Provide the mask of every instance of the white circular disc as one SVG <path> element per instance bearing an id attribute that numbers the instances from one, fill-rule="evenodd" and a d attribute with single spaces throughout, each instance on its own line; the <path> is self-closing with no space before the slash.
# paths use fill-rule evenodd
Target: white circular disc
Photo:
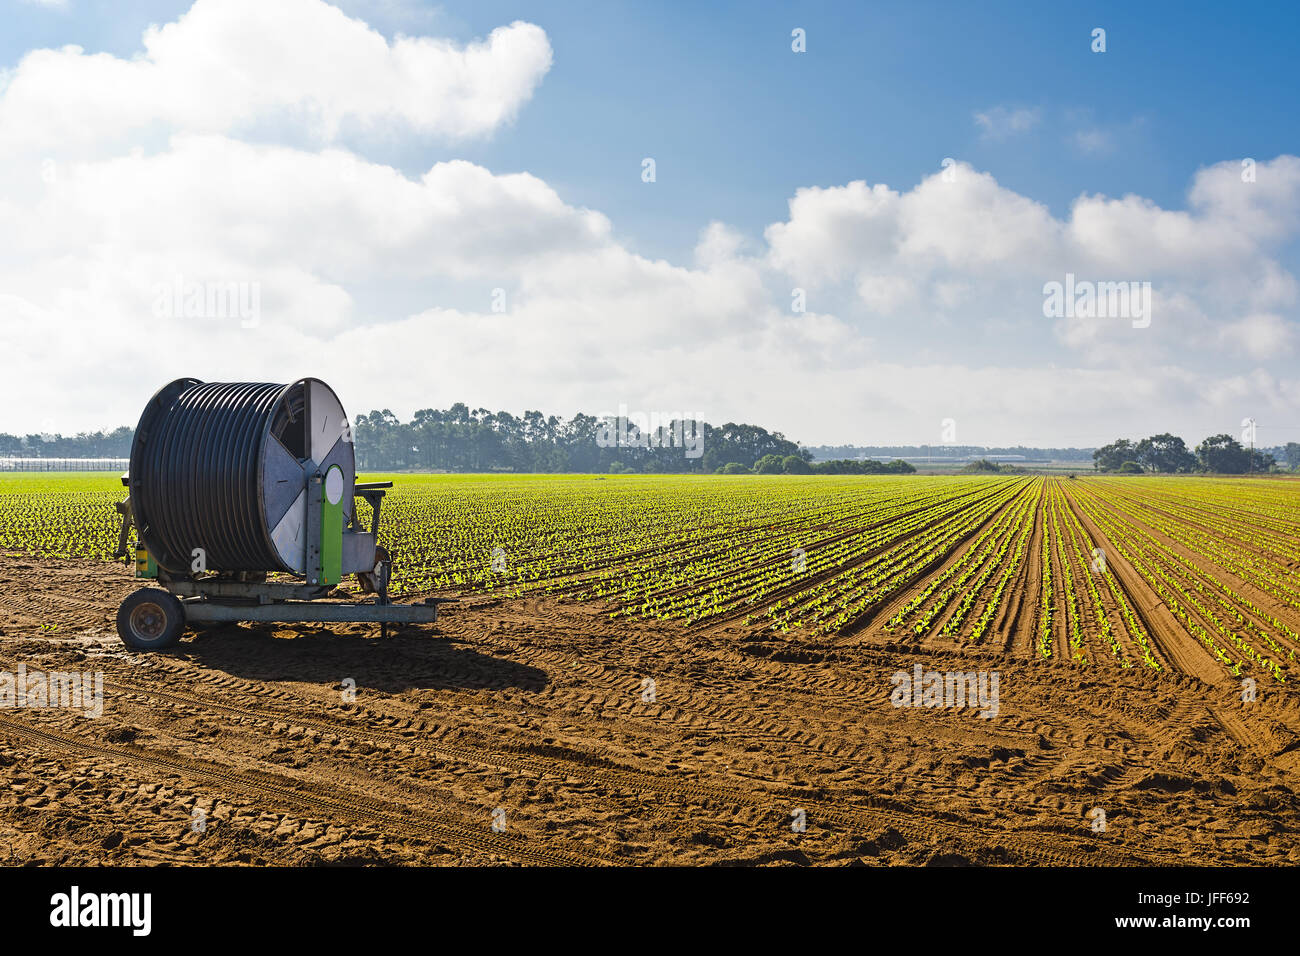
<path id="1" fill-rule="evenodd" d="M 340 502 L 344 489 L 344 477 L 342 469 L 337 465 L 330 468 L 326 474 L 324 482 L 324 493 L 329 504 L 336 505 Z"/>

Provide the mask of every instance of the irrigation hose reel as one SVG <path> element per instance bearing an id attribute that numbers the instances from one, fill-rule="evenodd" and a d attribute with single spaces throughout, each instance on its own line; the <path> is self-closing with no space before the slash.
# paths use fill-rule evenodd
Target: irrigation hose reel
<path id="1" fill-rule="evenodd" d="M 357 483 L 351 430 L 340 400 L 324 381 L 308 377 L 286 385 L 263 383 L 208 383 L 185 377 L 162 387 L 144 407 L 132 444 L 129 471 L 122 479 L 130 495 L 116 506 L 122 518 L 118 557 L 126 557 L 130 528 L 136 527 L 135 574 L 158 583 L 129 595 L 119 610 L 117 624 L 123 642 L 135 649 L 158 649 L 175 644 L 187 627 L 242 621 L 297 622 L 378 622 L 386 635 L 387 623 L 434 623 L 441 598 L 414 605 L 393 605 L 387 592 L 392 560 L 377 543 L 382 499 L 391 482 Z M 348 574 L 356 574 L 362 590 L 375 595 L 371 603 L 326 600 Z M 361 497 L 372 507 L 370 527 L 360 526 L 355 499 Z"/>

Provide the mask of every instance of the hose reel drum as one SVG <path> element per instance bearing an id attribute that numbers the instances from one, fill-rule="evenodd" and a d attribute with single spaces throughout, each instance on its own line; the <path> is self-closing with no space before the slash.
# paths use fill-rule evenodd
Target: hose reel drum
<path id="1" fill-rule="evenodd" d="M 440 603 L 455 599 L 430 597 L 418 604 L 395 604 L 388 597 L 391 558 L 377 543 L 382 499 L 392 481 L 357 483 L 351 430 L 338 397 L 322 380 L 307 377 L 287 385 L 264 383 L 206 383 L 185 377 L 162 387 L 146 405 L 133 439 L 129 474 L 123 478 L 130 497 L 116 505 L 122 521 L 117 554 L 125 558 L 130 527 L 137 527 L 136 576 L 157 582 L 130 595 L 120 606 L 117 621 L 120 636 L 131 649 L 154 650 L 173 645 L 188 627 L 241 622 L 379 622 L 383 636 L 388 624 L 435 623 Z M 346 574 L 354 574 L 370 601 L 338 600 L 334 588 Z M 372 506 L 370 528 L 363 528 L 357 518 L 355 498 L 362 497 Z M 294 577 L 297 581 L 267 580 L 276 573 Z"/>
<path id="2" fill-rule="evenodd" d="M 355 459 L 351 433 L 341 402 L 327 384 L 309 377 L 288 385 L 260 383 L 202 383 L 194 379 L 179 379 L 162 388 L 146 406 L 133 440 L 128 486 L 139 540 L 159 567 L 176 576 L 200 570 L 220 572 L 286 572 L 313 584 L 336 584 L 343 574 L 372 571 L 375 564 L 375 536 L 355 527 Z"/>

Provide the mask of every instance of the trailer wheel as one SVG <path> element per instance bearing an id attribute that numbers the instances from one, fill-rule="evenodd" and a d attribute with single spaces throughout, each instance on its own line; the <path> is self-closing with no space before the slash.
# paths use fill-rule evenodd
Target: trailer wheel
<path id="1" fill-rule="evenodd" d="M 148 587 L 134 592 L 123 601 L 119 609 L 116 621 L 119 634 L 125 646 L 138 650 L 157 650 L 172 646 L 180 640 L 185 626 L 184 610 L 179 600 L 169 592 L 156 588 Z"/>

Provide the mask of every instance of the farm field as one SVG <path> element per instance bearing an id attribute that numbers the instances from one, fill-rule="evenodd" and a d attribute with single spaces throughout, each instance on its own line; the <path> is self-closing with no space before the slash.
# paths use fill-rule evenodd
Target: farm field
<path id="1" fill-rule="evenodd" d="M 1269 685 L 1293 685 L 1300 639 L 1300 481 L 1278 480 L 997 477 L 506 477 L 401 475 L 385 501 L 382 542 L 398 559 L 395 593 L 537 595 L 603 608 L 614 621 L 632 618 L 676 621 L 690 628 L 725 628 L 766 640 L 899 643 L 991 649 L 1100 667 L 1171 669 L 1213 683 L 1249 677 Z M 49 556 L 109 559 L 118 535 L 112 503 L 123 495 L 115 476 L 18 476 L 0 480 L 0 549 Z"/>
<path id="2" fill-rule="evenodd" d="M 0 668 L 103 669 L 108 703 L 100 721 L 52 711 L 0 711 L 0 760 L 12 782 L 0 799 L 0 846 L 28 859 L 157 862 L 1101 863 L 1300 863 L 1300 715 L 1295 654 L 1300 645 L 1300 482 L 1285 479 L 990 477 L 399 476 L 384 505 L 384 541 L 399 563 L 394 589 L 410 596 L 457 595 L 434 636 L 411 627 L 384 643 L 367 627 L 229 626 L 189 638 L 170 654 L 132 655 L 117 642 L 111 615 L 136 582 L 108 557 L 116 543 L 117 475 L 0 476 Z M 919 666 L 928 671 L 997 673 L 1000 705 L 987 720 L 970 708 L 898 707 L 891 678 Z M 202 838 L 187 827 L 195 806 L 215 822 Z M 488 826 L 501 807 L 512 823 L 500 834 Z M 341 703 L 339 685 L 353 679 L 357 701 Z"/>

